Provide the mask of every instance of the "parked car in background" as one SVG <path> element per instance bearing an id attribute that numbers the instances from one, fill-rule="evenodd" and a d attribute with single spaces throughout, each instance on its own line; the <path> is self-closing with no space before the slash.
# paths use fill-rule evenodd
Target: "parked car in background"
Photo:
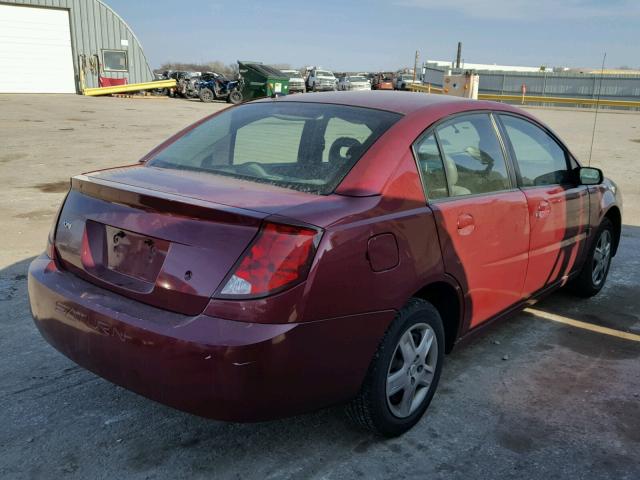
<path id="1" fill-rule="evenodd" d="M 286 69 L 281 71 L 289 76 L 289 93 L 305 93 L 306 89 L 305 80 L 302 75 L 298 70 L 292 69 Z"/>
<path id="2" fill-rule="evenodd" d="M 183 72 L 178 75 L 176 90 L 177 93 L 184 98 L 198 98 L 199 94 L 199 87 L 201 76 L 201 72 Z"/>
<path id="3" fill-rule="evenodd" d="M 338 90 L 371 90 L 371 84 L 369 80 L 363 76 L 342 76 L 338 81 Z"/>
<path id="4" fill-rule="evenodd" d="M 344 403 L 355 422 L 383 435 L 395 437 L 418 423 L 435 394 L 445 356 L 461 338 L 567 284 L 580 296 L 593 296 L 603 288 L 622 233 L 620 190 L 596 168 L 582 167 L 562 141 L 532 114 L 506 104 L 432 95 L 412 95 L 395 92 L 341 92 L 266 99 L 223 110 L 200 121 L 160 145 L 135 164 L 76 176 L 48 234 L 46 251 L 29 266 L 28 289 L 34 322 L 46 340 L 76 363 L 117 384 L 175 408 L 225 421 L 261 421 Z"/>
<path id="5" fill-rule="evenodd" d="M 407 90 L 411 84 L 419 84 L 420 82 L 417 78 L 414 80 L 414 74 L 397 74 L 394 80 L 394 89 L 399 90 Z"/>
<path id="6" fill-rule="evenodd" d="M 308 76 L 306 81 L 307 91 L 320 91 L 337 90 L 337 81 L 333 73 L 328 70 L 314 68 L 309 71 Z"/>
<path id="7" fill-rule="evenodd" d="M 161 88 L 159 89 L 155 89 L 150 92 L 154 95 L 161 96 L 168 96 L 169 94 L 170 89 L 168 88 Z M 163 81 L 169 79 L 170 77 L 164 73 L 154 72 L 154 77 L 153 81 Z"/>
<path id="8" fill-rule="evenodd" d="M 393 90 L 394 88 L 393 78 L 393 74 L 389 73 L 379 73 L 375 74 L 372 82 L 372 90 Z"/>

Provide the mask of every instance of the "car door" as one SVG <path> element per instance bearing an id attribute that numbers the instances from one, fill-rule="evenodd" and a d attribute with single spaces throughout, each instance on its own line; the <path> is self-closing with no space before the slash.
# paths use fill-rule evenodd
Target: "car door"
<path id="1" fill-rule="evenodd" d="M 516 186 L 514 173 L 507 160 L 504 147 L 498 137 L 495 122 L 490 113 L 485 112 L 458 115 L 436 126 L 417 141 L 414 147 L 429 204 L 436 219 L 445 268 L 462 286 L 465 296 L 465 320 L 472 328 L 521 301 L 528 259 L 529 235 L 527 202 L 524 194 Z"/>
<path id="2" fill-rule="evenodd" d="M 566 282 L 570 273 L 581 264 L 589 225 L 589 203 L 587 187 L 578 185 L 573 171 L 577 164 L 565 147 L 560 143 L 545 129 L 529 120 L 519 116 L 508 114 L 500 114 L 499 119 L 506 138 L 506 142 L 514 160 L 519 185 L 527 199 L 531 227 L 529 264 L 523 293 L 527 296 L 553 284 Z"/>

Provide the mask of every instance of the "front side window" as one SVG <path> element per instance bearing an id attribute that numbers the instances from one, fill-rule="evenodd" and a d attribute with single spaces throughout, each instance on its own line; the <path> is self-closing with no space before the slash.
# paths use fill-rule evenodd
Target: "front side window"
<path id="1" fill-rule="evenodd" d="M 526 120 L 509 115 L 501 115 L 500 117 L 512 146 L 520 172 L 522 186 L 542 186 L 568 183 L 570 179 L 570 173 L 567 167 L 567 158 L 565 152 L 552 137 L 539 127 Z"/>
<path id="2" fill-rule="evenodd" d="M 437 128 L 437 134 L 442 151 L 449 189 L 450 196 L 460 196 L 474 194 L 480 194 L 505 190 L 511 187 L 505 159 L 490 116 L 484 113 L 479 113 L 460 116 L 443 124 Z"/>
<path id="3" fill-rule="evenodd" d="M 227 176 L 319 194 L 330 194 L 370 146 L 389 128 L 401 118 L 399 114 L 367 108 L 298 102 L 266 102 L 245 105 L 224 111 L 199 125 L 156 154 L 147 164 L 154 167 L 196 171 L 211 174 Z"/>
<path id="4" fill-rule="evenodd" d="M 126 51 L 112 50 L 103 50 L 103 71 L 128 71 L 127 53 Z"/>
<path id="5" fill-rule="evenodd" d="M 429 133 L 428 135 L 419 140 L 414 146 L 414 150 L 420 171 L 421 177 L 427 198 L 430 200 L 447 197 L 448 195 L 448 190 L 444 166 L 435 137 L 433 133 Z"/>

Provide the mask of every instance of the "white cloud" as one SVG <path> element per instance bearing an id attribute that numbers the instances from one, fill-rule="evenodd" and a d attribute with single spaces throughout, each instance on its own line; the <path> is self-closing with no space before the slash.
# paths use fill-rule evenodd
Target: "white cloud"
<path id="1" fill-rule="evenodd" d="M 396 0 L 396 4 L 402 6 L 423 8 L 429 10 L 435 10 L 455 12 L 468 17 L 503 20 L 542 20 L 563 19 L 568 20 L 627 17 L 640 15 L 640 2 L 636 0 L 601 0 L 597 1 L 581 0 L 448 0 Z"/>

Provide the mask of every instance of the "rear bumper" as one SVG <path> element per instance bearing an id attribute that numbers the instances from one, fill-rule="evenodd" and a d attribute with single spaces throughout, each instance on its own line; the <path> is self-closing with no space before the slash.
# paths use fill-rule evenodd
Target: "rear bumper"
<path id="1" fill-rule="evenodd" d="M 316 84 L 314 88 L 317 91 L 332 91 L 337 89 L 336 85 L 330 84 Z"/>
<path id="2" fill-rule="evenodd" d="M 33 261 L 29 269 L 29 296 L 34 321 L 45 339 L 62 353 L 81 366 L 114 383 L 161 403 L 202 416 L 229 421 L 258 421 L 292 415 L 346 401 L 357 393 L 379 341 L 394 315 L 392 311 L 365 314 L 308 323 L 266 324 L 239 322 L 201 315 L 187 316 L 158 309 L 101 289 L 67 272 L 58 270 L 49 258 L 42 256 Z"/>

